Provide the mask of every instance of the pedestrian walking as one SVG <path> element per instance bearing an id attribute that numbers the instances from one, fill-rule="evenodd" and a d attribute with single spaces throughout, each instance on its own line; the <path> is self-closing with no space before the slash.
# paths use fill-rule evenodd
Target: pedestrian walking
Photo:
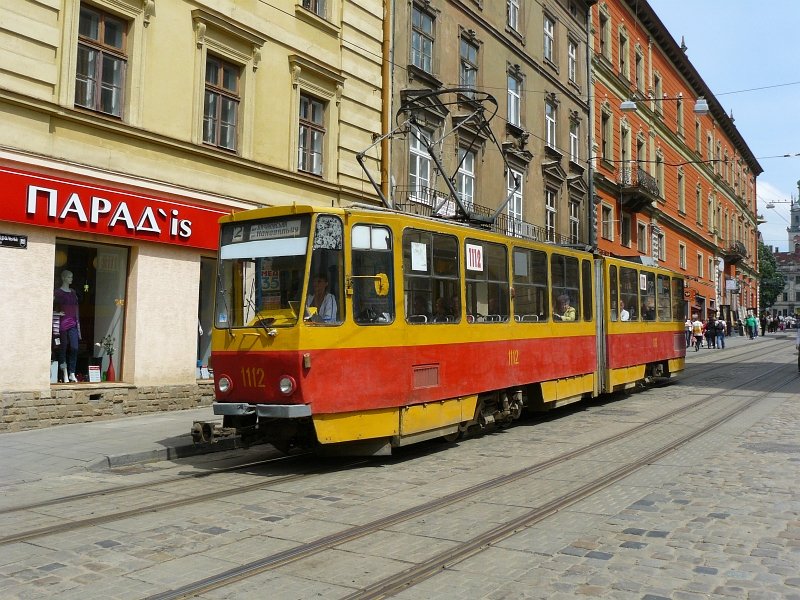
<path id="1" fill-rule="evenodd" d="M 689 348 L 692 342 L 692 320 L 687 316 L 685 323 L 685 342 L 687 350 Z"/>
<path id="2" fill-rule="evenodd" d="M 702 344 L 703 334 L 703 325 L 702 321 L 700 321 L 698 316 L 694 315 L 695 320 L 692 323 L 692 332 L 694 339 L 694 343 L 695 351 L 698 352 Z"/>
<path id="3" fill-rule="evenodd" d="M 716 322 L 714 318 L 708 318 L 704 325 L 704 334 L 706 341 L 706 347 L 709 349 L 716 348 Z"/>
<path id="4" fill-rule="evenodd" d="M 715 324 L 716 338 L 716 347 L 720 349 L 725 349 L 726 325 L 725 321 L 721 319 L 717 319 Z"/>

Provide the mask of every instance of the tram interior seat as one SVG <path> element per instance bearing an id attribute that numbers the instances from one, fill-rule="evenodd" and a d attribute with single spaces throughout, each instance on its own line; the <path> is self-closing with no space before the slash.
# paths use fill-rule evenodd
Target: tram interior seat
<path id="1" fill-rule="evenodd" d="M 435 317 L 433 320 L 434 323 L 448 323 L 453 321 L 453 318 L 448 316 L 445 316 L 441 317 Z"/>
<path id="2" fill-rule="evenodd" d="M 419 314 L 421 315 L 410 315 L 408 318 L 408 322 L 411 323 L 427 323 L 428 319 L 426 315 L 423 315 Z"/>
<path id="3" fill-rule="evenodd" d="M 539 319 L 538 315 L 532 314 L 526 314 L 521 317 L 521 321 L 524 322 L 537 322 L 540 320 Z"/>

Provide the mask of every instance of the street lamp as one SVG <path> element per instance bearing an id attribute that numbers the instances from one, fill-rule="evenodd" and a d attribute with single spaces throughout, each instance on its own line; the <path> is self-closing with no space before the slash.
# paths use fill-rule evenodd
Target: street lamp
<path id="1" fill-rule="evenodd" d="M 649 98 L 637 101 L 632 99 L 624 100 L 620 105 L 620 109 L 624 112 L 635 112 L 637 109 L 637 102 L 658 101 L 668 100 L 671 98 L 664 98 L 660 99 L 656 98 Z M 698 115 L 704 115 L 709 113 L 710 111 L 707 101 L 702 95 L 696 100 L 693 112 Z M 673 99 L 680 99 L 680 95 L 679 97 Z"/>

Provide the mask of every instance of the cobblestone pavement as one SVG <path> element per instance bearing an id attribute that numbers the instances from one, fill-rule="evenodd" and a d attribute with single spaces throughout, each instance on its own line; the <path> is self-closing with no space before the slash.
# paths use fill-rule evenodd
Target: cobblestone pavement
<path id="1" fill-rule="evenodd" d="M 142 598 L 239 565 L 404 508 L 410 507 L 600 438 L 620 428 L 641 422 L 669 405 L 717 388 L 728 398 L 745 398 L 765 389 L 761 382 L 738 386 L 732 377 L 716 376 L 728 358 L 750 348 L 759 350 L 738 370 L 750 376 L 786 363 L 772 378 L 792 374 L 790 383 L 708 434 L 612 486 L 542 522 L 525 529 L 404 592 L 398 598 L 551 599 L 585 597 L 646 599 L 753 598 L 800 598 L 800 378 L 795 372 L 796 355 L 788 335 L 753 339 L 731 338 L 726 349 L 689 353 L 686 381 L 690 381 L 558 413 L 560 418 L 521 426 L 449 446 L 430 446 L 429 451 L 371 463 L 307 481 L 298 481 L 219 500 L 0 547 L 0 598 Z M 583 469 L 534 477 L 432 516 L 401 523 L 378 534 L 206 594 L 205 598 L 340 598 L 527 510 L 544 488 L 554 489 L 592 473 L 588 459 Z M 43 481 L 8 486 L 16 500 L 35 494 Z M 235 475 L 243 483 L 264 475 L 257 472 Z M 63 477 L 78 483 L 74 470 Z M 39 509 L 40 513 L 56 515 L 55 509 Z"/>

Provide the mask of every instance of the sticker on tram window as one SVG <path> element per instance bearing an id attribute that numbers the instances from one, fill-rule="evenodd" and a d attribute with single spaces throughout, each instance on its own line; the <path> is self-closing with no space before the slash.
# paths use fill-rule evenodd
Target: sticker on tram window
<path id="1" fill-rule="evenodd" d="M 427 272 L 428 269 L 427 264 L 427 245 L 423 243 L 411 242 L 411 267 L 413 271 Z"/>
<path id="2" fill-rule="evenodd" d="M 296 237 L 300 235 L 300 220 L 282 220 L 265 223 L 251 224 L 249 240 L 263 240 Z"/>
<path id="3" fill-rule="evenodd" d="M 476 271 L 483 271 L 483 247 L 478 245 L 466 244 L 466 266 L 467 270 Z"/>
<path id="4" fill-rule="evenodd" d="M 647 283 L 647 277 L 645 273 L 640 273 L 639 276 L 639 282 L 640 290 L 643 291 L 647 291 L 648 288 Z"/>

